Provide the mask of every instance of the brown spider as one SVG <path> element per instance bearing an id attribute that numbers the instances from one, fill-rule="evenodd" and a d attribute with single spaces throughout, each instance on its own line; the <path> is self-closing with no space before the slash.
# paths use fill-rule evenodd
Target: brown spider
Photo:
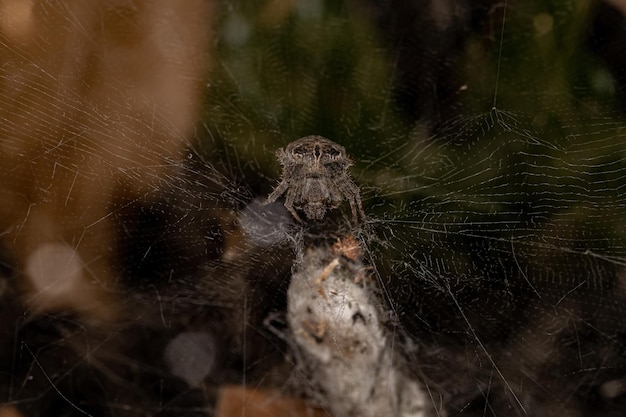
<path id="1" fill-rule="evenodd" d="M 344 147 L 320 136 L 313 135 L 301 138 L 290 143 L 284 151 L 281 147 L 276 153 L 277 157 L 283 168 L 281 182 L 268 197 L 266 204 L 276 201 L 282 194 L 286 192 L 285 206 L 298 221 L 302 221 L 295 209 L 303 211 L 309 219 L 319 220 L 323 218 L 327 210 L 337 208 L 344 199 L 348 201 L 351 207 L 355 223 L 358 223 L 357 208 L 362 218 L 365 218 L 359 188 L 353 181 L 348 170 L 353 163 L 347 156 Z"/>

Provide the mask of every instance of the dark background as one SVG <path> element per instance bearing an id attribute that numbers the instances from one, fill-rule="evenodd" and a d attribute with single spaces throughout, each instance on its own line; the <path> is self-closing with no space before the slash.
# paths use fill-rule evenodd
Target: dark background
<path id="1" fill-rule="evenodd" d="M 449 415 L 619 416 L 626 413 L 625 343 L 626 181 L 624 110 L 626 23 L 618 2 L 566 1 L 318 1 L 198 2 L 173 10 L 117 0 L 76 10 L 64 2 L 35 2 L 34 16 L 49 24 L 23 36 L 3 24 L 0 98 L 3 196 L 3 249 L 0 330 L 0 390 L 5 410 L 23 415 L 212 415 L 220 387 L 231 384 L 275 389 L 290 397 L 307 393 L 284 336 L 285 295 L 294 259 L 310 244 L 323 244 L 350 230 L 360 237 L 389 318 L 387 325 L 410 372 L 426 384 Z M 274 151 L 309 133 L 325 136 L 345 146 L 355 163 L 351 171 L 361 191 L 368 221 L 352 231 L 347 203 L 323 224 L 298 226 L 277 206 L 272 217 L 251 202 L 263 200 L 277 183 L 281 173 Z M 29 254 L 43 242 L 61 242 L 77 251 L 89 272 L 88 307 L 75 300 L 39 305 L 28 276 Z M 251 238 L 256 227 L 287 230 L 269 243 Z M 81 204 L 66 210 L 75 176 L 84 194 Z M 39 207 L 50 222 L 25 222 Z M 73 35 L 51 42 L 54 27 Z M 260 220 L 244 223 L 242 213 L 259 214 Z M 63 185 L 53 167 L 66 167 Z M 174 78 L 163 62 L 175 62 Z M 173 22 L 174 29 L 160 33 L 165 22 Z M 172 360 L 171 349 L 184 352 Z"/>

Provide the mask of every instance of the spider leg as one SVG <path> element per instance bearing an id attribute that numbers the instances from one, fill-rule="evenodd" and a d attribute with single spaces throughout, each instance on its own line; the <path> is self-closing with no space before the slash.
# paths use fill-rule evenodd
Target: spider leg
<path id="1" fill-rule="evenodd" d="M 292 192 L 288 192 L 286 198 L 284 206 L 294 217 L 297 221 L 302 223 L 302 220 L 296 212 L 293 205 L 295 196 L 296 195 Z"/>
<path id="2" fill-rule="evenodd" d="M 286 153 L 283 148 L 279 148 L 276 152 L 276 156 L 281 164 L 284 165 L 287 159 L 288 158 Z"/>
<path id="3" fill-rule="evenodd" d="M 274 202 L 288 189 L 289 185 L 286 180 L 285 182 L 284 179 L 273 191 L 268 197 L 266 201 L 262 204 L 265 205 Z"/>
<path id="4" fill-rule="evenodd" d="M 342 191 L 342 193 L 349 203 L 351 207 L 352 212 L 355 223 L 358 225 L 357 207 L 362 219 L 365 220 L 366 216 L 362 205 L 362 201 L 360 195 L 360 189 L 355 183 L 350 180 L 346 180 L 341 183 L 341 187 L 339 187 Z"/>
<path id="5" fill-rule="evenodd" d="M 366 216 L 365 212 L 362 205 L 362 201 L 360 195 L 360 191 L 356 185 L 355 186 L 356 190 L 356 194 L 354 195 L 354 199 L 356 202 L 362 219 L 365 220 Z"/>

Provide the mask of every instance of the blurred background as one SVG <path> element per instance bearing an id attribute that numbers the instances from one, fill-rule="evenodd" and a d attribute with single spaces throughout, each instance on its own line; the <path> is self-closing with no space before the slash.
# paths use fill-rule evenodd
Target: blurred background
<path id="1" fill-rule="evenodd" d="M 324 244 L 350 232 L 359 237 L 387 318 L 385 324 L 407 373 L 423 382 L 440 416 L 620 416 L 626 414 L 626 225 L 626 99 L 626 3 L 619 1 L 366 0 L 160 1 L 106 0 L 97 4 L 56 0 L 0 0 L 0 416 L 331 415 L 298 367 L 285 320 L 286 294 L 294 260 L 312 242 Z M 298 226 L 280 204 L 260 206 L 281 177 L 275 150 L 302 136 L 319 134 L 345 146 L 355 165 L 350 170 L 360 188 L 368 221 L 354 229 L 346 203 L 322 224 Z M 249 400 L 246 411 L 235 407 Z"/>

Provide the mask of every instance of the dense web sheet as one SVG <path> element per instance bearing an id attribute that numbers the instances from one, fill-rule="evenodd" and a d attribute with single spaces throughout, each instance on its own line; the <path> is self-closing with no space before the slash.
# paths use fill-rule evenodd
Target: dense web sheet
<path id="1" fill-rule="evenodd" d="M 624 111 L 626 8 L 620 1 L 303 1 L 184 2 L 180 5 L 116 0 L 95 5 L 57 1 L 0 0 L 0 165 L 0 416 L 90 415 L 94 416 L 179 415 L 360 415 L 339 392 L 348 384 L 363 409 L 409 416 L 619 416 L 626 413 L 626 136 Z M 367 214 L 356 226 L 347 201 L 318 220 L 297 221 L 280 200 L 263 205 L 282 175 L 275 151 L 306 135 L 322 135 L 344 146 L 355 164 L 350 168 Z M 379 343 L 381 370 L 360 364 L 355 342 L 365 349 Z M 334 303 L 343 292 L 350 301 L 319 313 L 305 307 Z M 357 373 L 334 377 L 342 366 L 359 368 Z M 310 346 L 324 358 L 333 360 L 306 357 Z"/>

